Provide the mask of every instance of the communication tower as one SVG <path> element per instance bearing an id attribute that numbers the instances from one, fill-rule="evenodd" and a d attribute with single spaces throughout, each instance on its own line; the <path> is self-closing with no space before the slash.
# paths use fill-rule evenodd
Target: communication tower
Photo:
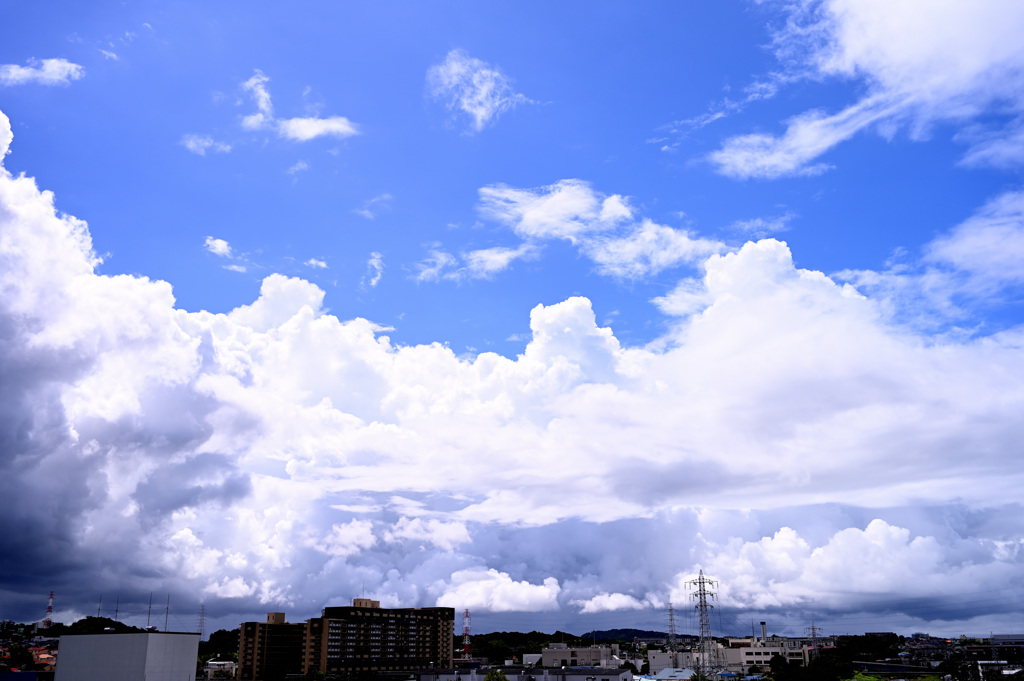
<path id="1" fill-rule="evenodd" d="M 718 660 L 716 642 L 711 636 L 710 613 L 714 606 L 708 603 L 716 598 L 716 593 L 710 589 L 717 588 L 717 581 L 706 578 L 700 569 L 698 577 L 687 582 L 687 586 L 692 587 L 691 598 L 696 601 L 695 605 L 699 618 L 699 632 L 698 657 L 695 661 L 698 680 L 710 679 L 721 667 Z"/>
<path id="2" fill-rule="evenodd" d="M 469 660 L 471 656 L 470 613 L 469 609 L 467 607 L 464 611 L 463 620 L 463 659 Z"/>
<path id="3" fill-rule="evenodd" d="M 53 610 L 54 593 L 52 590 L 49 595 L 48 603 L 45 617 L 42 621 L 42 625 L 44 628 L 48 628 L 52 626 L 53 622 L 52 620 Z"/>

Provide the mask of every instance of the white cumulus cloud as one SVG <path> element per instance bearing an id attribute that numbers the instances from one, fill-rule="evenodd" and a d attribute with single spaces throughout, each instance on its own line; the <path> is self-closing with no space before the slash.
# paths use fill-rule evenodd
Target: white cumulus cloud
<path id="1" fill-rule="evenodd" d="M 558 609 L 557 597 L 560 591 L 558 580 L 553 577 L 548 577 L 540 584 L 534 584 L 527 581 L 516 581 L 507 573 L 492 569 L 473 568 L 455 572 L 451 576 L 450 583 L 444 586 L 444 593 L 437 598 L 437 605 L 451 607 L 467 607 L 473 610 L 483 610 L 491 612 L 534 612 Z"/>
<path id="2" fill-rule="evenodd" d="M 82 66 L 62 58 L 56 59 L 47 59 L 30 61 L 27 66 L 8 64 L 0 65 L 0 86 L 13 86 L 27 84 L 56 85 L 68 85 L 71 81 L 81 79 L 86 72 Z"/>
<path id="3" fill-rule="evenodd" d="M 346 118 L 341 116 L 334 116 L 327 118 L 304 117 L 278 120 L 278 127 L 279 133 L 283 138 L 299 141 L 308 141 L 323 136 L 330 136 L 343 138 L 359 134 L 358 127 Z"/>
<path id="4" fill-rule="evenodd" d="M 205 242 L 205 247 L 209 252 L 222 257 L 231 257 L 232 251 L 230 244 L 226 240 L 215 238 L 211 236 L 207 236 Z"/>
<path id="5" fill-rule="evenodd" d="M 21 520 L 0 537 L 0 558 L 29 556 L 32 569 L 21 578 L 28 593 L 51 583 L 90 584 L 90 592 L 167 590 L 182 602 L 254 613 L 287 608 L 313 613 L 338 594 L 368 593 L 394 605 L 445 605 L 497 613 L 616 610 L 621 618 L 683 595 L 683 581 L 701 569 L 722 582 L 722 598 L 753 613 L 859 603 L 876 619 L 899 613 L 914 629 L 935 621 L 959 629 L 1017 617 L 1024 600 L 1016 581 L 1024 549 L 1018 456 L 1024 436 L 1024 331 L 1017 325 L 986 336 L 930 335 L 894 322 L 883 299 L 814 270 L 797 268 L 787 244 L 769 238 L 701 257 L 677 302 L 686 312 L 651 345 L 631 348 L 598 323 L 590 300 L 581 296 L 533 308 L 521 354 L 460 356 L 443 343 L 394 344 L 378 323 L 329 315 L 323 290 L 302 278 L 266 276 L 257 299 L 226 314 L 181 309 L 169 283 L 138 276 L 101 274 L 87 223 L 60 211 L 58 197 L 0 166 L 0 515 Z M 989 257 L 1007 285 L 1016 285 L 1016 265 L 989 250 L 1013 247 L 1019 199 L 1011 192 L 935 241 L 920 259 L 971 278 Z M 964 597 L 964 583 L 1010 585 L 982 606 Z M 623 211 L 596 194 L 591 215 Z M 0 151 L 13 139 L 8 119 L 0 115 Z M 627 236 L 640 220 L 611 220 Z M 921 605 L 957 602 L 955 611 Z"/>
<path id="6" fill-rule="evenodd" d="M 517 260 L 535 259 L 540 256 L 542 240 L 563 239 L 577 246 L 581 253 L 592 260 L 600 273 L 623 279 L 634 279 L 656 274 L 666 269 L 697 263 L 710 254 L 724 251 L 725 245 L 718 241 L 697 237 L 684 230 L 658 224 L 649 219 L 638 219 L 628 199 L 618 194 L 606 195 L 593 189 L 589 183 L 578 179 L 566 179 L 544 187 L 526 189 L 500 184 L 481 187 L 478 209 L 483 217 L 503 224 L 524 240 L 516 246 L 499 246 L 464 251 L 460 258 L 436 248 L 419 266 L 418 279 L 422 281 L 459 280 L 466 278 L 489 278 L 506 269 Z"/>

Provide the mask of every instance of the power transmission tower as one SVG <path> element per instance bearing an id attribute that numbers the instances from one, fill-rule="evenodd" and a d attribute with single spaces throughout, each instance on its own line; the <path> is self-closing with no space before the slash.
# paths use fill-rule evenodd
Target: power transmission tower
<path id="1" fill-rule="evenodd" d="M 695 607 L 699 616 L 699 632 L 698 657 L 696 661 L 696 670 L 699 680 L 703 681 L 710 678 L 720 667 L 717 657 L 717 649 L 715 640 L 711 637 L 710 612 L 715 607 L 708 602 L 716 598 L 716 593 L 710 589 L 717 588 L 717 581 L 706 578 L 700 569 L 698 577 L 685 583 L 694 590 L 690 597 L 696 602 Z"/>
<path id="2" fill-rule="evenodd" d="M 204 634 L 206 616 L 205 615 L 205 604 L 201 604 L 199 616 L 198 627 L 198 632 L 201 641 Z"/>
<path id="3" fill-rule="evenodd" d="M 821 632 L 821 628 L 816 626 L 812 620 L 811 626 L 805 628 L 805 633 L 811 640 L 811 650 L 809 658 L 809 661 L 817 657 L 819 653 L 819 639 Z"/>
<path id="4" fill-rule="evenodd" d="M 676 616 L 671 600 L 668 604 L 668 623 L 669 621 L 668 643 L 669 651 L 674 654 L 677 650 L 677 641 Z M 676 665 L 675 658 L 672 662 L 674 667 Z"/>

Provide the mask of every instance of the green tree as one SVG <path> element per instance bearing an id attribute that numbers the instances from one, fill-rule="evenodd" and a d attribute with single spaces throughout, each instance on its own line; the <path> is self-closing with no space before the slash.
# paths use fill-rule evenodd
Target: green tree
<path id="1" fill-rule="evenodd" d="M 12 669 L 21 667 L 25 665 L 34 663 L 34 659 L 31 653 L 25 646 L 18 644 L 11 644 L 8 648 L 8 652 L 9 658 L 8 663 Z"/>
<path id="2" fill-rule="evenodd" d="M 507 677 L 502 670 L 491 669 L 484 677 L 484 681 L 508 681 Z"/>
<path id="3" fill-rule="evenodd" d="M 237 660 L 240 629 L 236 628 L 232 630 L 218 630 L 210 634 L 208 641 L 199 641 L 198 658 L 201 664 L 211 659 L 230 660 Z"/>

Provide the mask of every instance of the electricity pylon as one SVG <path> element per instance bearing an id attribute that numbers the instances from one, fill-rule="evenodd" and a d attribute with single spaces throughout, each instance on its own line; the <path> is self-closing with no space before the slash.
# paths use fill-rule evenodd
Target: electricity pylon
<path id="1" fill-rule="evenodd" d="M 711 637 L 710 612 L 714 606 L 708 603 L 716 598 L 716 594 L 712 589 L 717 587 L 717 581 L 706 578 L 700 569 L 698 577 L 685 583 L 694 590 L 690 597 L 696 601 L 695 607 L 699 615 L 699 632 L 698 655 L 696 662 L 696 671 L 699 679 L 703 680 L 710 679 L 720 668 L 717 656 L 717 649 L 715 640 Z"/>

